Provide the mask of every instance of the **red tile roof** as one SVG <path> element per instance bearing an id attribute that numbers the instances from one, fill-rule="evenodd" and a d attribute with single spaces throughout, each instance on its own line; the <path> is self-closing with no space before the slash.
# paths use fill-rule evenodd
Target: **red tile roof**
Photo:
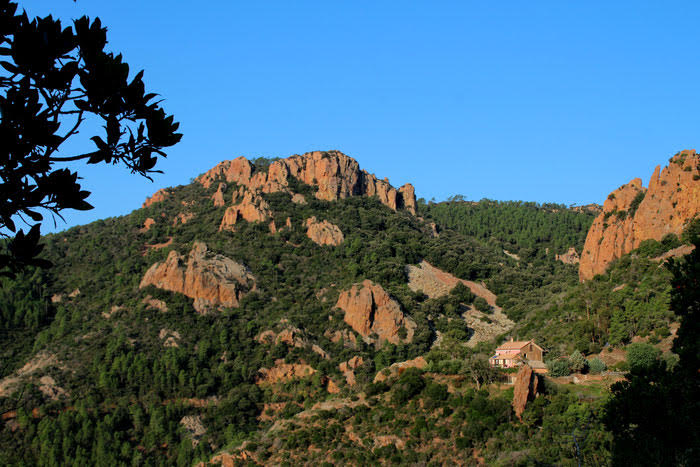
<path id="1" fill-rule="evenodd" d="M 532 342 L 533 341 L 509 341 L 500 345 L 496 350 L 496 351 L 501 350 L 518 350 L 522 348 L 526 345 Z"/>

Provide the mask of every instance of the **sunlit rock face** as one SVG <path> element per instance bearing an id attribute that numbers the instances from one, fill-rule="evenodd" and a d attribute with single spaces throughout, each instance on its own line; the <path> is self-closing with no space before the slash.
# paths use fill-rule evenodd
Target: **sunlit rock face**
<path id="1" fill-rule="evenodd" d="M 651 178 L 648 189 L 642 186 L 642 181 L 638 178 L 612 192 L 604 203 L 603 211 L 594 221 L 588 233 L 580 260 L 579 271 L 580 280 L 584 281 L 604 272 L 612 261 L 638 247 L 642 241 L 649 239 L 660 240 L 669 233 L 680 235 L 691 220 L 700 213 L 700 158 L 694 150 L 684 150 L 671 158 L 669 165 L 662 170 L 657 166 Z"/>

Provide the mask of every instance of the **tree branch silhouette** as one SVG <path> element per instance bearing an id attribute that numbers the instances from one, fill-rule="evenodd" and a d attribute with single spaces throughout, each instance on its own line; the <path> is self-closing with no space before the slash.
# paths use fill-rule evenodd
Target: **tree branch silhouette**
<path id="1" fill-rule="evenodd" d="M 47 266 L 47 262 L 40 259 L 40 227 L 44 217 L 38 210 L 46 210 L 62 219 L 61 212 L 66 209 L 88 210 L 93 208 L 87 201 L 90 193 L 80 188 L 78 173 L 59 165 L 82 160 L 89 164 L 105 163 L 124 166 L 133 173 L 150 179 L 149 174 L 161 172 L 154 169 L 158 156 L 166 157 L 165 149 L 178 143 L 182 136 L 172 115 L 167 115 L 155 93 L 146 93 L 142 70 L 129 80 L 129 67 L 121 55 L 106 51 L 107 35 L 98 18 L 81 17 L 66 28 L 51 16 L 30 19 L 25 12 L 19 13 L 17 4 L 6 0 L 0 0 L 0 143 L 0 232 L 6 240 L 0 244 L 0 275 L 12 275 L 28 265 Z M 76 155 L 60 155 L 61 146 L 79 133 L 80 126 L 88 120 L 102 121 L 104 134 L 89 137 L 96 150 Z M 30 227 L 26 233 L 16 225 L 16 220 Z"/>

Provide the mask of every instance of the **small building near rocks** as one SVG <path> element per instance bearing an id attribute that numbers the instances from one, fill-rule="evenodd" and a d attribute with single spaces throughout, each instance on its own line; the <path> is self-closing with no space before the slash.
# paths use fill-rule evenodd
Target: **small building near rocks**
<path id="1" fill-rule="evenodd" d="M 512 339 L 500 345 L 495 351 L 495 353 L 489 360 L 490 365 L 494 367 L 505 368 L 514 368 L 528 362 L 532 367 L 538 369 L 545 366 L 542 362 L 544 350 L 532 340 L 524 341 L 515 341 Z"/>

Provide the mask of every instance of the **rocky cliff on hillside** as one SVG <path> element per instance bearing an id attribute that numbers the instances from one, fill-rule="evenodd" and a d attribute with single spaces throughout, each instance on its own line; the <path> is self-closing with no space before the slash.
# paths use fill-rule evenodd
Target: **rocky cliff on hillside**
<path id="1" fill-rule="evenodd" d="M 405 316 L 397 302 L 391 298 L 387 292 L 380 286 L 366 279 L 360 284 L 356 284 L 350 289 L 341 293 L 335 306 L 345 312 L 344 321 L 363 337 L 367 338 L 373 333 L 377 335 L 380 341 L 386 340 L 397 345 L 401 340 L 411 342 L 416 325 L 411 319 Z M 400 339 L 399 332 L 401 328 L 406 328 L 406 339 Z"/>
<path id="2" fill-rule="evenodd" d="M 306 220 L 307 233 L 307 237 L 319 245 L 336 246 L 340 245 L 344 240 L 344 236 L 339 227 L 327 221 L 328 220 L 318 221 L 315 216 L 314 216 Z"/>
<path id="3" fill-rule="evenodd" d="M 538 375 L 534 373 L 532 368 L 528 365 L 523 365 L 518 372 L 514 384 L 514 395 L 512 405 L 516 416 L 521 420 L 521 416 L 528 402 L 534 400 L 538 393 L 539 379 Z"/>
<path id="4" fill-rule="evenodd" d="M 208 253 L 206 244 L 200 242 L 195 242 L 185 264 L 185 257 L 172 250 L 165 261 L 153 264 L 147 271 L 141 281 L 139 287 L 143 288 L 150 285 L 166 290 L 181 293 L 194 299 L 194 308 L 201 313 L 205 313 L 215 306 L 238 307 L 240 300 L 245 293 L 255 289 L 255 279 L 246 267 L 222 255 L 213 255 Z"/>
<path id="5" fill-rule="evenodd" d="M 257 170 L 253 164 L 244 157 L 222 162 L 198 178 L 197 181 L 207 188 L 220 179 L 246 187 L 250 190 L 268 193 L 283 191 L 290 192 L 290 178 L 296 179 L 304 183 L 319 188 L 315 195 L 318 199 L 331 201 L 354 196 L 376 196 L 384 204 L 395 210 L 404 209 L 415 215 L 416 202 L 414 189 L 409 183 L 397 189 L 391 186 L 386 179 L 381 181 L 374 175 L 360 169 L 358 162 L 338 151 L 320 152 L 316 151 L 273 161 L 266 172 Z"/>
<path id="6" fill-rule="evenodd" d="M 219 228 L 219 230 L 234 230 L 236 223 L 240 220 L 244 220 L 248 222 L 261 222 L 266 220 L 270 215 L 270 209 L 268 203 L 261 197 L 252 192 L 241 187 L 237 193 L 233 195 L 233 202 L 238 203 L 227 208 Z"/>
<path id="7" fill-rule="evenodd" d="M 152 196 L 147 198 L 142 205 L 142 208 L 146 208 L 156 203 L 161 202 L 168 198 L 170 195 L 170 190 L 163 188 L 165 189 L 160 189 L 155 192 Z"/>
<path id="8" fill-rule="evenodd" d="M 642 186 L 642 181 L 638 178 L 612 192 L 604 203 L 603 211 L 595 220 L 588 233 L 580 261 L 579 274 L 581 281 L 586 280 L 604 272 L 612 261 L 638 247 L 642 241 L 649 239 L 660 240 L 669 233 L 680 235 L 689 222 L 700 212 L 700 156 L 693 150 L 685 150 L 672 157 L 668 166 L 662 170 L 657 166 L 650 180 L 648 189 Z"/>

